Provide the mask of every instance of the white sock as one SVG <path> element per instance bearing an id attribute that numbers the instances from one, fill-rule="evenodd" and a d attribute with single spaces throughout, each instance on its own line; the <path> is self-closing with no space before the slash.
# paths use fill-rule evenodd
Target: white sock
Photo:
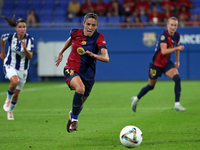
<path id="1" fill-rule="evenodd" d="M 175 102 L 175 106 L 181 105 L 180 104 L 180 102 Z"/>

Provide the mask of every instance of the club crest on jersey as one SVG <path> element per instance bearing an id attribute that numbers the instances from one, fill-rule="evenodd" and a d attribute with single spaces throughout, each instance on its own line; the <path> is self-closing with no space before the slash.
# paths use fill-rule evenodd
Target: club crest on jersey
<path id="1" fill-rule="evenodd" d="M 155 45 L 156 41 L 156 34 L 153 32 L 148 33 L 150 32 L 147 33 L 147 32 L 143 34 L 143 44 L 146 46 L 151 47 Z"/>
<path id="2" fill-rule="evenodd" d="M 87 42 L 86 41 L 82 41 L 82 45 L 86 45 Z"/>
<path id="3" fill-rule="evenodd" d="M 81 55 L 85 54 L 85 50 L 81 47 L 79 47 L 77 48 L 77 52 L 80 56 Z"/>

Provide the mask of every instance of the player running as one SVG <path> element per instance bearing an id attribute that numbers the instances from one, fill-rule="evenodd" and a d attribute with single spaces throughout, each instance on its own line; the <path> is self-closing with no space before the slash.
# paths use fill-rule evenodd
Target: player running
<path id="1" fill-rule="evenodd" d="M 177 18 L 173 17 L 172 17 L 168 19 L 167 26 L 167 30 L 163 31 L 158 40 L 157 43 L 154 56 L 153 57 L 152 61 L 149 66 L 149 75 L 148 84 L 142 88 L 138 95 L 135 97 L 131 98 L 132 102 L 131 106 L 133 111 L 136 112 L 137 103 L 148 91 L 153 90 L 158 79 L 159 76 L 160 78 L 162 74 L 164 74 L 169 77 L 175 82 L 175 86 L 174 90 L 175 94 L 175 107 L 174 107 L 176 111 L 185 111 L 186 109 L 180 104 L 181 84 L 181 79 L 178 72 L 177 68 L 179 68 L 179 51 L 182 51 L 184 48 L 184 46 L 179 46 L 180 37 L 180 33 L 176 32 L 178 26 L 178 22 Z M 174 51 L 176 56 L 176 60 L 175 65 L 171 60 L 171 53 L 173 53 Z"/>
<path id="2" fill-rule="evenodd" d="M 3 68 L 6 76 L 10 81 L 9 87 L 7 93 L 7 97 L 5 102 L 3 106 L 3 108 L 7 113 L 7 119 L 10 120 L 14 120 L 13 111 L 17 103 L 19 94 L 25 84 L 28 73 L 29 65 L 29 60 L 32 58 L 34 45 L 33 43 L 34 39 L 30 35 L 26 33 L 27 28 L 25 20 L 21 18 L 19 18 L 15 21 L 14 15 L 13 18 L 9 20 L 6 16 L 4 18 L 8 23 L 11 27 L 15 27 L 16 32 L 14 33 L 7 33 L 2 35 L 1 38 L 1 51 L 0 58 L 3 60 L 4 64 Z M 7 40 L 9 45 L 7 55 L 5 53 L 5 46 Z"/>
<path id="3" fill-rule="evenodd" d="M 72 106 L 72 110 L 69 115 L 69 119 L 67 125 L 67 132 L 77 131 L 78 117 L 83 107 L 83 104 L 87 99 L 92 89 L 93 85 L 95 81 L 96 65 L 96 60 L 99 60 L 103 62 L 109 62 L 109 58 L 104 37 L 101 33 L 97 32 L 98 22 L 98 16 L 94 13 L 89 13 L 84 16 L 83 26 L 84 24 L 84 29 L 74 29 L 70 31 L 70 36 L 65 43 L 63 47 L 60 51 L 58 57 L 56 61 L 56 67 L 61 62 L 63 57 L 63 53 L 66 49 L 72 45 L 72 50 L 67 60 L 67 64 L 64 68 L 64 73 L 66 80 L 66 82 L 71 90 L 76 90 L 73 98 Z"/>

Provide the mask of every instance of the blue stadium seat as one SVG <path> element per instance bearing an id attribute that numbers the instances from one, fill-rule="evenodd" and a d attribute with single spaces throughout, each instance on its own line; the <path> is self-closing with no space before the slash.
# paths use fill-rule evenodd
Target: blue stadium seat
<path id="1" fill-rule="evenodd" d="M 107 21 L 108 21 L 106 16 L 99 16 L 99 23 L 107 23 Z"/>
<path id="2" fill-rule="evenodd" d="M 53 21 L 55 22 L 53 23 L 66 23 L 66 17 L 65 17 L 59 16 L 61 17 L 54 17 Z"/>
<path id="3" fill-rule="evenodd" d="M 27 0 L 17 0 L 16 3 L 17 6 L 20 7 L 26 8 L 29 7 L 30 3 L 29 2 L 31 1 Z"/>
<path id="4" fill-rule="evenodd" d="M 14 15 L 13 9 L 10 9 L 2 8 L 2 16 L 5 16 L 10 18 L 11 17 Z"/>
<path id="5" fill-rule="evenodd" d="M 42 9 L 41 15 L 44 16 L 51 16 L 51 18 L 54 14 L 54 11 L 50 9 Z"/>
<path id="6" fill-rule="evenodd" d="M 55 12 L 56 16 L 66 16 L 67 14 L 67 10 L 61 7 L 56 7 Z"/>
<path id="7" fill-rule="evenodd" d="M 190 12 L 191 14 L 198 13 L 199 15 L 200 11 L 200 7 L 195 7 L 191 9 Z"/>
<path id="8" fill-rule="evenodd" d="M 14 0 L 4 0 L 3 7 L 9 8 L 7 7 L 14 8 L 16 5 L 16 1 Z"/>
<path id="9" fill-rule="evenodd" d="M 148 22 L 148 17 L 146 16 L 140 16 L 140 20 L 145 23 L 146 22 Z"/>
<path id="10" fill-rule="evenodd" d="M 57 0 L 57 6 L 64 7 L 62 8 L 67 8 L 68 4 L 69 1 L 65 0 Z"/>
<path id="11" fill-rule="evenodd" d="M 108 17 L 108 22 L 111 23 L 118 23 L 122 20 L 120 20 L 120 16 L 112 16 Z"/>
<path id="12" fill-rule="evenodd" d="M 42 6 L 42 1 L 40 0 L 31 0 L 30 5 L 31 8 L 41 8 Z"/>
<path id="13" fill-rule="evenodd" d="M 72 23 L 81 23 L 81 20 L 79 16 L 77 16 L 75 17 L 69 21 Z"/>
<path id="14" fill-rule="evenodd" d="M 55 6 L 56 3 L 55 0 L 44 0 L 43 3 L 44 6 Z"/>
<path id="15" fill-rule="evenodd" d="M 15 8 L 17 9 L 14 10 L 14 13 L 16 18 L 20 17 L 21 18 L 26 19 L 27 15 L 27 11 L 24 7 L 23 9 L 19 6 Z"/>
<path id="16" fill-rule="evenodd" d="M 52 20 L 53 22 L 52 18 L 53 20 L 52 16 L 40 16 L 39 20 L 40 18 L 40 27 L 51 27 L 52 25 Z"/>

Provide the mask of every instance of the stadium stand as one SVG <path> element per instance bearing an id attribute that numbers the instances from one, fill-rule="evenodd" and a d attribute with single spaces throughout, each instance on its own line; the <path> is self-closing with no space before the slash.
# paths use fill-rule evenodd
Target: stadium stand
<path id="1" fill-rule="evenodd" d="M 83 16 L 78 16 L 72 19 L 71 20 L 67 19 L 67 8 L 70 1 L 71 0 L 3 0 L 3 5 L 1 9 L 1 15 L 7 16 L 8 17 L 12 17 L 14 13 L 17 17 L 21 17 L 25 19 L 27 18 L 28 12 L 32 9 L 34 9 L 36 13 L 39 18 L 41 24 L 43 23 L 48 24 L 55 23 L 53 24 L 60 23 L 58 24 L 65 23 L 74 23 L 72 24 L 78 23 L 82 23 L 83 19 Z M 101 25 L 106 24 L 118 24 L 120 28 L 120 24 L 124 19 L 126 17 L 121 14 L 123 13 L 118 13 L 121 15 L 117 16 L 99 16 L 99 22 Z M 198 0 L 189 0 L 193 3 L 194 7 L 190 10 L 190 15 L 191 13 L 190 19 L 192 19 L 192 16 L 196 13 L 200 15 L 200 1 Z M 139 16 L 141 21 L 145 23 L 148 23 L 148 16 L 143 15 L 145 16 Z M 161 5 L 156 5 L 158 12 L 163 12 Z M 121 12 L 121 8 L 123 1 L 124 0 L 118 0 L 118 1 L 120 5 L 120 10 Z M 104 3 L 108 4 L 111 0 L 103 0 Z M 78 2 L 82 5 L 84 1 L 85 0 L 78 0 Z M 131 21 L 135 22 L 134 21 L 134 17 L 136 16 L 131 16 Z M 3 19 L 1 17 L 0 22 L 0 23 L 4 23 Z M 96 0 L 92 0 L 92 2 L 96 3 Z M 151 4 L 151 8 L 153 8 L 154 4 Z M 137 2 L 136 0 L 134 1 Z"/>

